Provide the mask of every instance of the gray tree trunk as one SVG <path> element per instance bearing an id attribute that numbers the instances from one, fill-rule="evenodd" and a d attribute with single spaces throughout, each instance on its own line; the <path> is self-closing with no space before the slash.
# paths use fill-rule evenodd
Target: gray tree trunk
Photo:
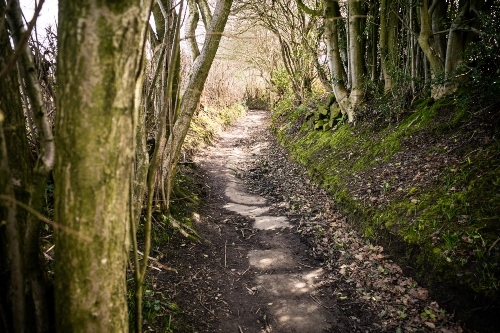
<path id="1" fill-rule="evenodd" d="M 195 0 L 187 0 L 188 8 L 188 14 L 186 28 L 186 36 L 190 49 L 193 62 L 200 54 L 200 53 L 196 38 L 196 30 L 199 20 L 199 14 L 197 5 Z"/>
<path id="2" fill-rule="evenodd" d="M 361 24 L 364 13 L 361 8 L 361 4 L 359 0 L 348 0 L 349 12 L 349 48 L 351 76 L 351 92 L 350 97 L 351 103 L 351 107 L 348 113 L 349 121 L 353 123 L 355 115 L 355 108 L 360 105 L 364 96 L 363 79 L 364 72 L 363 59 L 363 50 L 361 41 L 363 37 L 362 34 Z"/>
<path id="3" fill-rule="evenodd" d="M 393 77 L 396 70 L 397 44 L 396 45 L 397 23 L 397 17 L 394 12 L 394 8 L 392 8 L 390 3 L 386 0 L 381 0 L 380 23 L 380 47 L 381 67 L 384 79 L 384 89 L 386 92 L 392 90 L 394 83 L 394 79 Z M 393 3 L 392 6 L 396 6 Z"/>
<path id="4" fill-rule="evenodd" d="M 325 17 L 324 21 L 325 29 L 325 37 L 327 48 L 328 63 L 331 75 L 332 85 L 336 100 L 344 114 L 350 109 L 350 104 L 349 95 L 343 79 L 344 75 L 344 71 L 340 53 L 340 48 L 338 38 L 337 19 L 340 19 L 340 11 L 338 3 L 334 1 L 324 1 L 325 11 Z"/>

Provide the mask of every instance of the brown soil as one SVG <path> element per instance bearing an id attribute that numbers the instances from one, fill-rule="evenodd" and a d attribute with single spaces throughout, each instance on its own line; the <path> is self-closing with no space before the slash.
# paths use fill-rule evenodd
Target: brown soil
<path id="1" fill-rule="evenodd" d="M 405 276 L 401 268 L 391 260 L 382 247 L 365 242 L 347 223 L 347 218 L 338 212 L 333 201 L 326 192 L 310 181 L 304 168 L 289 160 L 286 152 L 276 142 L 268 130 L 268 114 L 262 111 L 251 111 L 223 134 L 216 145 L 197 155 L 192 172 L 205 193 L 204 202 L 196 219 L 196 226 L 203 239 L 202 243 L 191 242 L 175 234 L 169 243 L 159 248 L 152 254 L 160 258 L 153 280 L 154 293 L 162 295 L 162 314 L 166 327 L 173 317 L 170 328 L 176 332 L 468 332 L 445 313 L 411 277 Z M 174 302 L 180 308 L 180 312 L 173 306 Z"/>

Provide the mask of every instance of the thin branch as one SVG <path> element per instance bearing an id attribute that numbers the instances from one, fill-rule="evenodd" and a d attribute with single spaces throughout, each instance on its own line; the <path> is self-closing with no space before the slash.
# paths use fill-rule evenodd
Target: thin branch
<path id="1" fill-rule="evenodd" d="M 26 31 L 22 37 L 17 44 L 14 52 L 3 69 L 0 72 L 0 80 L 2 80 L 7 73 L 13 68 L 15 63 L 23 53 L 23 50 L 30 37 L 32 31 L 36 24 L 37 19 L 41 11 L 43 4 L 45 0 L 40 0 L 40 2 L 36 8 L 32 19 L 29 23 Z M 7 12 L 11 9 L 7 8 Z"/>
<path id="2" fill-rule="evenodd" d="M 91 242 L 91 238 L 88 237 L 73 229 L 67 227 L 63 225 L 51 220 L 44 216 L 40 213 L 24 203 L 6 195 L 0 195 L 0 199 L 6 200 L 16 204 L 18 206 L 29 212 L 41 221 L 51 226 L 55 229 L 58 229 L 62 231 L 75 236 L 86 242 Z"/>

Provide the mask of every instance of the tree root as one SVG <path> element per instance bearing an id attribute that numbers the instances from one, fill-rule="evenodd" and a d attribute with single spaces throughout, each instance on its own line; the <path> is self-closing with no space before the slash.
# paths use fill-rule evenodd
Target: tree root
<path id="1" fill-rule="evenodd" d="M 169 223 L 176 229 L 186 238 L 196 242 L 201 242 L 200 237 L 198 233 L 191 227 L 187 225 L 184 223 L 178 221 L 171 215 L 169 215 L 168 220 Z"/>

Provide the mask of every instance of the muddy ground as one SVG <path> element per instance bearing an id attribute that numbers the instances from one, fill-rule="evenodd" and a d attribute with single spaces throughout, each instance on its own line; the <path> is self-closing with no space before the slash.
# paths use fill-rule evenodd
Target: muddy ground
<path id="1" fill-rule="evenodd" d="M 154 249 L 153 254 L 160 262 L 153 271 L 153 293 L 163 296 L 156 316 L 164 317 L 164 329 L 176 332 L 441 332 L 470 332 L 430 298 L 426 289 L 422 288 L 397 265 L 381 246 L 367 242 L 348 225 L 349 217 L 341 214 L 328 194 L 310 181 L 304 168 L 288 159 L 286 151 L 278 145 L 269 131 L 269 114 L 263 111 L 250 111 L 221 136 L 217 143 L 198 154 L 191 165 L 190 171 L 204 194 L 203 204 L 195 218 L 196 226 L 204 240 L 200 243 L 187 240 L 175 234 L 168 243 Z"/>

